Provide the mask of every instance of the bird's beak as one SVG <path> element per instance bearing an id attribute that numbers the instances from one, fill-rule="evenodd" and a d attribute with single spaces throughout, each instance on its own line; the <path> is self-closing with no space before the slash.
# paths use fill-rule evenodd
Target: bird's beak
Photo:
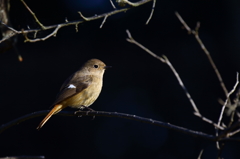
<path id="1" fill-rule="evenodd" d="M 108 69 L 113 67 L 112 66 L 105 66 L 104 69 Z"/>

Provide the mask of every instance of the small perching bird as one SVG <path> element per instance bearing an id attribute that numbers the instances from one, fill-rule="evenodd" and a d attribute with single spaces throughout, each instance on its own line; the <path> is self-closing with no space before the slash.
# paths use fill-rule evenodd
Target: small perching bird
<path id="1" fill-rule="evenodd" d="M 110 66 L 107 66 L 101 61 L 97 59 L 90 59 L 76 72 L 69 77 L 63 84 L 57 97 L 53 105 L 53 108 L 41 122 L 37 128 L 38 129 L 39 129 L 49 120 L 51 116 L 59 112 L 63 109 L 69 106 L 73 108 L 80 109 L 87 107 L 94 103 L 94 102 L 98 97 L 101 91 L 103 82 L 103 75 L 105 71 L 105 69 L 109 67 Z"/>

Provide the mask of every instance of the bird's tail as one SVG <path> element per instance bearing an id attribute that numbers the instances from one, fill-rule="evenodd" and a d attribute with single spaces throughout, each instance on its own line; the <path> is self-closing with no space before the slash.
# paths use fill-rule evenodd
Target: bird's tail
<path id="1" fill-rule="evenodd" d="M 63 109 L 63 105 L 59 104 L 60 105 L 55 105 L 54 107 L 47 115 L 41 122 L 37 128 L 38 130 L 49 120 L 51 116 L 59 112 Z"/>

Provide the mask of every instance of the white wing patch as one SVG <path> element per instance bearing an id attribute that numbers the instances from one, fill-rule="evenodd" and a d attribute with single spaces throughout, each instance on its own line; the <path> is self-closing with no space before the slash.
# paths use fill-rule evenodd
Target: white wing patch
<path id="1" fill-rule="evenodd" d="M 75 86 L 72 84 L 71 84 L 66 88 L 76 88 L 76 86 Z"/>

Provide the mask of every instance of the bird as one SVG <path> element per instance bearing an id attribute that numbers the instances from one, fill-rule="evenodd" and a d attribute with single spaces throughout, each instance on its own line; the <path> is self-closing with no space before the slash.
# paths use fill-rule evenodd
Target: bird
<path id="1" fill-rule="evenodd" d="M 66 107 L 70 107 L 78 109 L 81 109 L 86 108 L 93 104 L 98 97 L 102 89 L 103 81 L 103 76 L 106 69 L 112 67 L 110 66 L 106 66 L 101 60 L 97 59 L 90 59 L 80 67 L 80 69 L 71 75 L 62 85 L 55 101 L 52 106 L 53 107 L 49 113 L 46 116 L 40 123 L 37 128 L 38 130 L 42 128 L 45 123 L 50 119 L 52 115 L 56 114 Z"/>

